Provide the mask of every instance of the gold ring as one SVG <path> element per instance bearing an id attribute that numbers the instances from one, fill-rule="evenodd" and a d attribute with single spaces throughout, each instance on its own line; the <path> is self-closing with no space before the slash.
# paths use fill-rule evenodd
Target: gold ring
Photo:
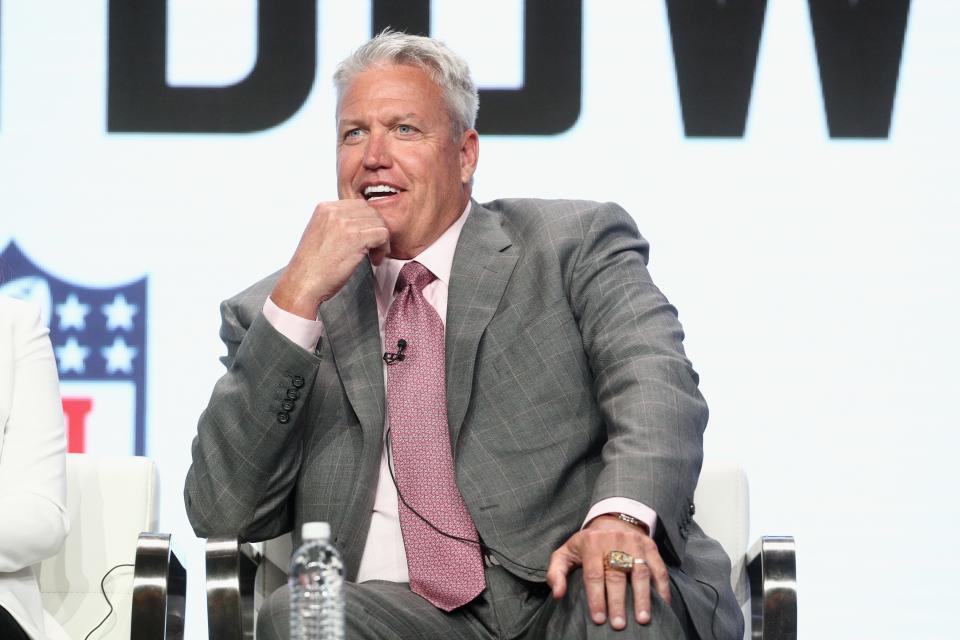
<path id="1" fill-rule="evenodd" d="M 635 560 L 632 555 L 622 551 L 611 551 L 604 555 L 604 565 L 606 569 L 624 572 L 630 572 L 634 566 Z"/>

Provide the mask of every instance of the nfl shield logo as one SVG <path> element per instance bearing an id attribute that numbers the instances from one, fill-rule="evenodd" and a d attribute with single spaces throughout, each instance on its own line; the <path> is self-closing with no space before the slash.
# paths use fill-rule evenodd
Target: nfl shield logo
<path id="1" fill-rule="evenodd" d="M 39 304 L 44 322 L 48 325 L 59 372 L 62 401 L 67 423 L 68 451 L 126 455 L 144 455 L 145 449 L 146 293 L 146 278 L 122 285 L 104 288 L 86 287 L 62 280 L 44 271 L 11 242 L 0 255 L 0 293 Z"/>

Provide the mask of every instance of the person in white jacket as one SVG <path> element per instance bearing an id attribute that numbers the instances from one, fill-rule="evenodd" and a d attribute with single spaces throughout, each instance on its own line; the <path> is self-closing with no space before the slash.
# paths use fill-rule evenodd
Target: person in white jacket
<path id="1" fill-rule="evenodd" d="M 36 306 L 0 295 L 0 639 L 9 640 L 59 638 L 63 633 L 53 618 L 43 610 L 38 582 L 39 562 L 58 553 L 69 529 L 65 503 L 65 426 L 60 397 L 56 363 L 48 333 Z"/>

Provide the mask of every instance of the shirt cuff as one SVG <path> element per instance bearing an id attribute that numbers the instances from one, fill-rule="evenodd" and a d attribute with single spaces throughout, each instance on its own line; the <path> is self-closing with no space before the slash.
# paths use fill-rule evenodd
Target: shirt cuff
<path id="1" fill-rule="evenodd" d="M 655 511 L 643 503 L 628 498 L 618 497 L 610 497 L 597 502 L 589 511 L 581 528 L 588 526 L 589 522 L 600 515 L 622 513 L 634 517 L 647 525 L 651 538 L 655 533 L 657 521 L 657 515 Z"/>
<path id="2" fill-rule="evenodd" d="M 262 311 L 267 320 L 276 330 L 306 351 L 312 352 L 316 349 L 322 333 L 323 325 L 320 320 L 310 320 L 284 310 L 278 307 L 269 296 L 265 301 Z"/>

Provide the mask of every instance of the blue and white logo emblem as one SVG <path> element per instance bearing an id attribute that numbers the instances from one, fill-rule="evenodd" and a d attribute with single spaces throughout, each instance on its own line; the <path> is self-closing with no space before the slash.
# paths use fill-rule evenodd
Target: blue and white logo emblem
<path id="1" fill-rule="evenodd" d="M 0 293 L 40 305 L 43 321 L 48 325 L 60 376 L 63 405 L 67 423 L 68 451 L 125 455 L 145 453 L 145 421 L 146 321 L 147 315 L 146 278 L 122 285 L 102 288 L 86 287 L 62 280 L 46 272 L 27 257 L 12 241 L 0 254 Z"/>

